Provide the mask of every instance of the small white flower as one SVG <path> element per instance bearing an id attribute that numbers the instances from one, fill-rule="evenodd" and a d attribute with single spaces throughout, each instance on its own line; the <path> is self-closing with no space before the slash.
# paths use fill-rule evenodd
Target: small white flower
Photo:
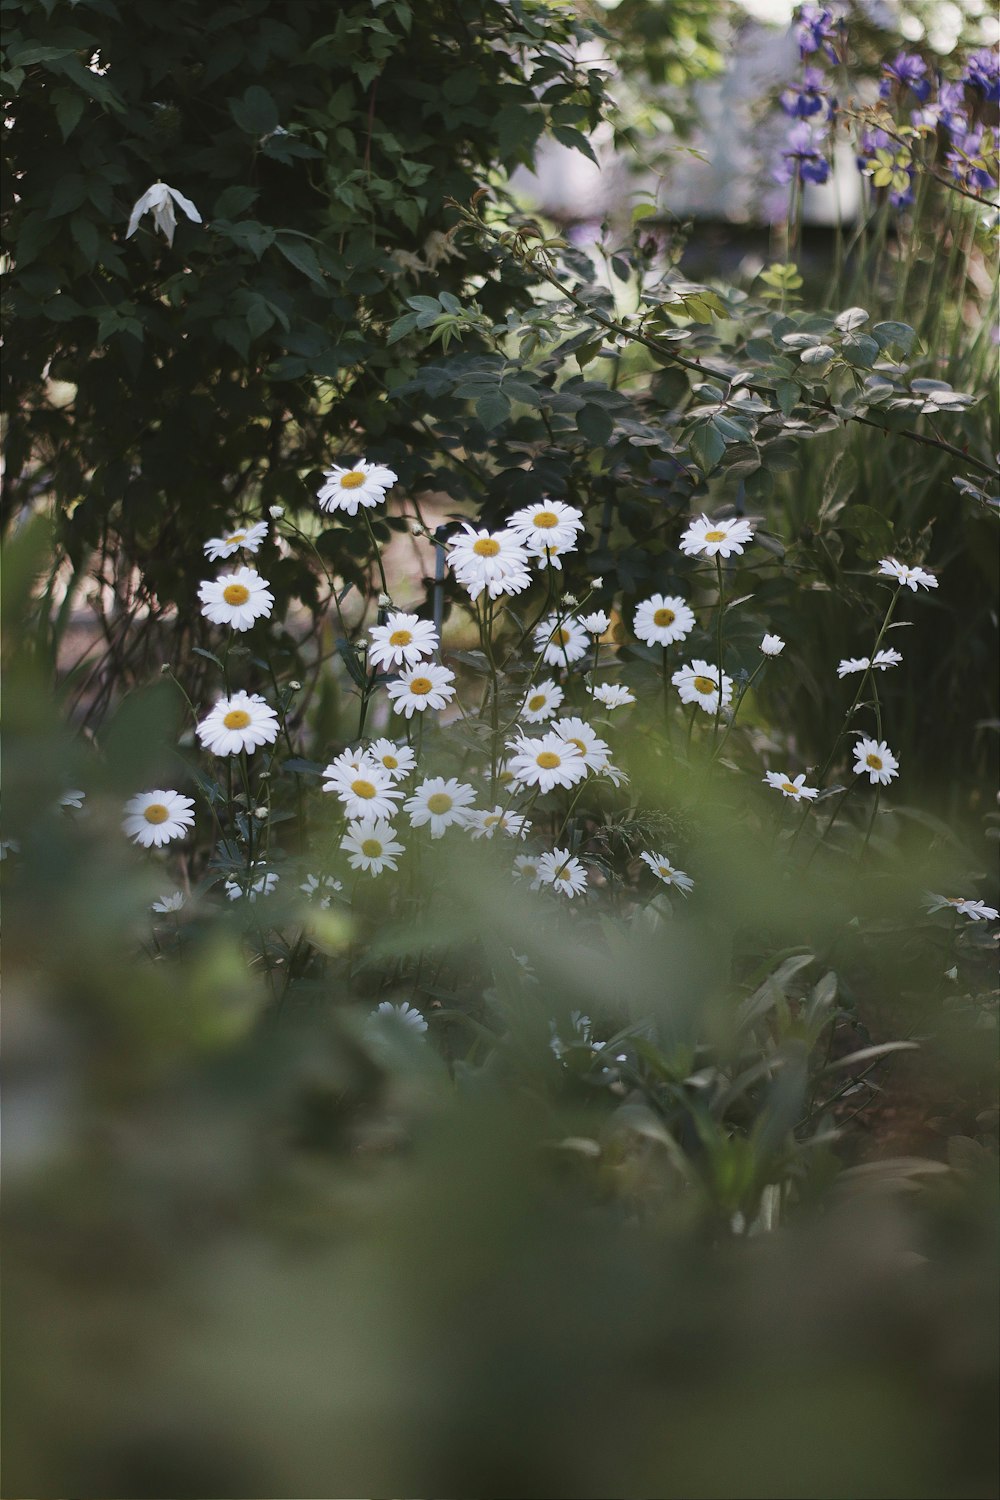
<path id="1" fill-rule="evenodd" d="M 586 653 L 590 644 L 587 632 L 576 618 L 551 615 L 534 630 L 534 643 L 546 664 L 555 667 L 567 666 L 583 657 Z"/>
<path id="2" fill-rule="evenodd" d="M 525 723 L 536 723 L 544 721 L 554 714 L 564 699 L 564 690 L 550 678 L 533 686 L 526 696 L 519 712 L 519 716 Z"/>
<path id="3" fill-rule="evenodd" d="M 471 785 L 460 782 L 454 778 L 433 777 L 425 780 L 404 804 L 404 810 L 409 814 L 412 827 L 419 827 L 429 823 L 433 840 L 442 837 L 447 827 L 454 823 L 462 825 L 467 821 L 467 809 L 471 807 L 475 794 Z"/>
<path id="4" fill-rule="evenodd" d="M 331 876 L 319 876 L 310 873 L 306 877 L 305 881 L 300 884 L 299 888 L 310 901 L 319 894 L 319 903 L 321 909 L 329 909 L 331 902 L 332 894 L 342 890 L 342 882 Z"/>
<path id="5" fill-rule="evenodd" d="M 212 538 L 203 544 L 203 549 L 210 560 L 217 560 L 228 557 L 241 549 L 256 553 L 267 534 L 268 527 L 266 522 L 259 522 L 248 527 L 240 528 L 224 533 L 221 537 Z"/>
<path id="6" fill-rule="evenodd" d="M 458 581 L 475 601 L 484 589 L 493 600 L 504 594 L 511 595 L 521 592 L 530 585 L 529 556 L 527 549 L 516 533 L 506 528 L 493 532 L 464 523 L 462 531 L 447 542 L 448 562 Z"/>
<path id="7" fill-rule="evenodd" d="M 842 678 L 847 675 L 866 670 L 870 668 L 884 671 L 900 663 L 903 659 L 901 653 L 891 648 L 885 648 L 876 652 L 874 658 L 851 658 L 841 660 L 838 667 L 838 678 Z"/>
<path id="8" fill-rule="evenodd" d="M 853 768 L 856 775 L 868 774 L 871 784 L 887 784 L 898 775 L 898 761 L 888 747 L 886 742 L 860 737 L 854 748 L 855 762 Z"/>
<path id="9" fill-rule="evenodd" d="M 217 756 L 235 755 L 245 750 L 251 752 L 261 745 L 274 743 L 278 732 L 278 717 L 261 695 L 240 691 L 227 698 L 220 699 L 206 717 L 197 727 L 197 737 L 209 752 Z"/>
<path id="10" fill-rule="evenodd" d="M 395 831 L 390 824 L 381 819 L 366 819 L 351 822 L 339 846 L 347 852 L 350 865 L 355 869 L 366 869 L 373 877 L 379 875 L 384 868 L 397 869 L 396 856 L 404 852 L 404 846 L 395 839 Z"/>
<path id="11" fill-rule="evenodd" d="M 622 685 L 607 683 L 602 683 L 590 688 L 591 696 L 610 710 L 634 703 L 636 699 L 629 689 Z"/>
<path id="12" fill-rule="evenodd" d="M 241 567 L 233 573 L 221 575 L 217 580 L 201 582 L 199 589 L 199 598 L 202 603 L 201 613 L 213 623 L 230 626 L 241 633 L 249 629 L 259 617 L 269 616 L 274 604 L 274 598 L 263 579 L 253 569 Z"/>
<path id="13" fill-rule="evenodd" d="M 518 782 L 525 786 L 538 786 L 542 794 L 558 786 L 569 787 L 584 779 L 588 769 L 578 745 L 568 741 L 556 733 L 550 732 L 537 739 L 522 738 L 513 744 L 514 753 L 509 762 L 511 771 Z"/>
<path id="14" fill-rule="evenodd" d="M 414 1034 L 422 1034 L 427 1032 L 428 1024 L 421 1012 L 407 1002 L 396 1004 L 384 1000 L 370 1013 L 368 1025 L 373 1029 L 385 1026 L 398 1027 Z"/>
<path id="15" fill-rule="evenodd" d="M 719 667 L 696 658 L 688 665 L 674 672 L 671 678 L 672 683 L 677 687 L 683 703 L 697 703 L 704 711 L 714 714 L 719 704 Z M 729 705 L 732 697 L 732 679 L 723 672 L 721 701 L 723 706 Z"/>
<path id="16" fill-rule="evenodd" d="M 818 789 L 805 786 L 805 773 L 801 774 L 792 780 L 784 773 L 768 771 L 764 779 L 769 786 L 781 792 L 784 797 L 794 800 L 814 800 L 818 795 Z"/>
<path id="17" fill-rule="evenodd" d="M 526 837 L 529 825 L 529 821 L 527 817 L 505 810 L 498 804 L 490 811 L 470 810 L 467 816 L 466 824 L 474 841 L 484 837 L 491 840 L 499 834 L 522 838 Z"/>
<path id="18" fill-rule="evenodd" d="M 883 671 L 901 663 L 903 658 L 901 653 L 891 648 L 877 650 L 871 661 L 872 668 Z"/>
<path id="19" fill-rule="evenodd" d="M 602 589 L 604 582 L 603 577 L 596 577 L 591 579 L 591 590 L 596 592 Z"/>
<path id="20" fill-rule="evenodd" d="M 149 211 L 153 214 L 154 228 L 164 234 L 168 244 L 172 246 L 176 225 L 175 203 L 191 221 L 201 224 L 201 216 L 194 204 L 177 190 L 158 180 L 146 190 L 133 206 L 125 238 L 129 238 L 136 232 L 141 218 Z"/>
<path id="21" fill-rule="evenodd" d="M 414 614 L 391 612 L 383 625 L 372 627 L 369 632 L 372 644 L 369 649 L 369 660 L 373 665 L 389 670 L 402 666 L 411 667 L 434 653 L 439 643 L 438 634 L 432 622 L 420 619 Z"/>
<path id="22" fill-rule="evenodd" d="M 389 773 L 395 781 L 403 781 L 416 766 L 416 758 L 414 751 L 407 744 L 399 744 L 387 738 L 378 738 L 368 748 L 367 755 Z"/>
<path id="23" fill-rule="evenodd" d="M 919 586 L 929 589 L 938 588 L 938 579 L 932 574 L 917 566 L 908 566 L 892 558 L 885 558 L 880 561 L 878 575 L 894 578 L 900 586 L 908 586 L 915 594 Z"/>
<path id="24" fill-rule="evenodd" d="M 184 907 L 186 900 L 184 893 L 178 889 L 152 903 L 151 910 L 158 914 L 166 914 L 178 912 Z"/>
<path id="25" fill-rule="evenodd" d="M 580 618 L 580 622 L 589 633 L 597 637 L 602 637 L 610 627 L 610 616 L 603 610 L 598 610 Z"/>
<path id="26" fill-rule="evenodd" d="M 255 862 L 251 875 L 249 887 L 244 891 L 244 884 L 233 878 L 226 879 L 224 886 L 225 894 L 231 902 L 246 897 L 250 904 L 254 904 L 260 896 L 270 895 L 278 885 L 279 875 L 273 872 L 266 872 L 256 875 L 260 865 Z"/>
<path id="27" fill-rule="evenodd" d="M 397 680 L 388 684 L 387 691 L 395 712 L 404 714 L 409 720 L 415 712 L 422 712 L 429 708 L 436 710 L 443 708 L 455 696 L 454 675 L 450 670 L 436 664 L 425 662 L 402 672 Z"/>
<path id="28" fill-rule="evenodd" d="M 629 778 L 626 772 L 609 762 L 602 767 L 599 774 L 604 778 L 610 780 L 616 788 L 620 788 L 629 784 Z"/>
<path id="29" fill-rule="evenodd" d="M 760 643 L 760 650 L 763 655 L 770 657 L 777 657 L 785 648 L 785 642 L 780 636 L 773 634 L 765 634 Z"/>
<path id="30" fill-rule="evenodd" d="M 71 789 L 61 794 L 57 800 L 59 806 L 65 808 L 77 810 L 81 810 L 85 799 L 86 794 L 83 790 Z"/>
<path id="31" fill-rule="evenodd" d="M 610 762 L 610 746 L 600 738 L 587 722 L 576 716 L 560 718 L 554 721 L 551 727 L 552 732 L 568 743 L 576 746 L 587 768 L 597 773 L 602 773 Z"/>
<path id="32" fill-rule="evenodd" d="M 695 616 L 689 607 L 681 597 L 655 594 L 637 606 L 633 622 L 633 630 L 638 639 L 651 646 L 658 645 L 664 647 L 685 638 L 695 627 Z"/>
<path id="33" fill-rule="evenodd" d="M 531 891 L 538 891 L 541 887 L 542 881 L 539 875 L 539 856 L 517 855 L 513 862 L 512 875 L 515 880 L 527 882 Z"/>
<path id="34" fill-rule="evenodd" d="M 583 529 L 582 512 L 561 502 L 544 499 L 535 505 L 524 507 L 509 517 L 507 525 L 519 538 L 529 553 L 539 559 L 539 566 L 551 565 L 560 568 L 559 554 L 575 550 L 577 533 Z"/>
<path id="35" fill-rule="evenodd" d="M 269 516 L 274 520 L 279 520 L 284 514 L 284 507 L 277 505 L 273 505 L 269 507 Z"/>
<path id="36" fill-rule="evenodd" d="M 571 857 L 568 850 L 558 848 L 542 855 L 538 863 L 538 876 L 543 883 L 550 884 L 561 893 L 571 898 L 587 889 L 587 877 L 585 869 L 579 860 Z"/>
<path id="37" fill-rule="evenodd" d="M 926 897 L 927 904 L 926 909 L 930 914 L 946 908 L 951 908 L 975 921 L 985 920 L 990 921 L 1000 918 L 1000 912 L 978 899 L 942 896 L 928 891 Z"/>
<path id="38" fill-rule="evenodd" d="M 710 520 L 705 514 L 691 522 L 680 539 L 680 549 L 688 556 L 702 555 L 708 557 L 721 556 L 726 559 L 733 553 L 742 554 L 745 545 L 752 541 L 754 533 L 750 524 L 743 519 L 721 520 Z"/>
<path id="39" fill-rule="evenodd" d="M 333 764 L 327 766 L 323 774 L 327 779 L 321 790 L 335 793 L 344 807 L 348 819 L 390 819 L 396 810 L 393 804 L 404 796 L 396 786 L 390 772 L 366 755 L 361 764 L 355 768 L 339 767 Z"/>
<path id="40" fill-rule="evenodd" d="M 316 498 L 321 509 L 328 512 L 342 511 L 351 516 L 356 516 L 359 506 L 370 508 L 382 503 L 387 491 L 396 483 L 398 476 L 390 468 L 361 459 L 353 467 L 335 466 L 324 472 L 324 483 Z"/>
<path id="41" fill-rule="evenodd" d="M 194 822 L 193 800 L 172 790 L 157 789 L 134 796 L 124 806 L 123 832 L 135 843 L 144 847 L 160 847 L 174 839 L 184 837 Z"/>
<path id="42" fill-rule="evenodd" d="M 665 855 L 642 852 L 640 858 L 664 884 L 676 887 L 681 893 L 686 895 L 694 887 L 694 882 L 685 872 L 675 869 Z"/>

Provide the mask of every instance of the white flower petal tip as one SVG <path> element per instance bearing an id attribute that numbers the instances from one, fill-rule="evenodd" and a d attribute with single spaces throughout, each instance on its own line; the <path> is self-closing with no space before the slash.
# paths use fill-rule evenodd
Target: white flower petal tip
<path id="1" fill-rule="evenodd" d="M 141 218 L 147 213 L 152 213 L 155 229 L 162 233 L 170 246 L 172 246 L 176 225 L 175 203 L 190 220 L 199 224 L 204 221 L 192 201 L 177 190 L 158 180 L 145 191 L 133 206 L 125 238 L 131 238 L 138 228 Z"/>

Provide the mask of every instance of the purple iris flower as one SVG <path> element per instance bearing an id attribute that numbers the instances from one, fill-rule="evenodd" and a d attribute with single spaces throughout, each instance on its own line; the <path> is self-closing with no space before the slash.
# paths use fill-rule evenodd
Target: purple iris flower
<path id="1" fill-rule="evenodd" d="M 997 154 L 1000 149 L 1000 132 L 997 128 L 980 125 L 960 137 L 956 135 L 952 140 L 953 149 L 947 153 L 946 163 L 955 179 L 972 191 L 983 192 L 991 191 L 997 187 Z"/>
<path id="2" fill-rule="evenodd" d="M 801 58 L 812 52 L 821 51 L 833 62 L 837 62 L 836 54 L 830 42 L 836 25 L 832 11 L 828 7 L 811 4 L 805 4 L 800 7 L 795 30 Z"/>
<path id="3" fill-rule="evenodd" d="M 781 107 L 787 115 L 803 119 L 826 112 L 832 115 L 836 106 L 836 101 L 828 98 L 826 75 L 818 68 L 806 68 L 801 83 L 794 84 L 782 92 L 779 99 Z"/>
<path id="4" fill-rule="evenodd" d="M 927 65 L 919 55 L 900 52 L 892 62 L 884 63 L 882 69 L 884 77 L 880 87 L 880 97 L 884 99 L 889 98 L 896 83 L 911 90 L 922 104 L 926 101 L 930 93 L 930 82 L 926 77 Z"/>
<path id="5" fill-rule="evenodd" d="M 826 182 L 829 176 L 829 164 L 822 152 L 824 136 L 804 120 L 792 125 L 786 144 L 781 153 L 781 159 L 774 173 L 775 180 L 781 183 L 790 183 L 797 175 L 801 182 L 810 182 L 818 185 Z"/>
<path id="6" fill-rule="evenodd" d="M 970 54 L 962 79 L 981 92 L 987 102 L 1000 102 L 1000 51 L 988 48 L 984 48 Z"/>

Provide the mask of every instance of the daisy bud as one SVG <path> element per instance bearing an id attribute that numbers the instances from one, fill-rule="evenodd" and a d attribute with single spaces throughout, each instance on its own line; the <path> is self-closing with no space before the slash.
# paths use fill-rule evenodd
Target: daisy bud
<path id="1" fill-rule="evenodd" d="M 297 680 L 291 680 L 288 685 L 292 691 L 299 691 L 303 688 L 301 682 Z"/>
<path id="2" fill-rule="evenodd" d="M 284 507 L 276 505 L 269 507 L 269 514 L 272 519 L 277 520 L 284 516 Z"/>
<path id="3" fill-rule="evenodd" d="M 599 590 L 603 588 L 604 582 L 603 577 L 596 577 L 591 580 L 591 588 L 594 590 Z"/>
<path id="4" fill-rule="evenodd" d="M 392 600 L 390 596 L 384 592 L 380 592 L 377 599 L 377 607 L 380 609 L 392 607 Z"/>
<path id="5" fill-rule="evenodd" d="M 568 593 L 563 595 L 563 602 L 567 607 L 572 608 L 576 607 L 579 601 L 576 596 Z"/>
<path id="6" fill-rule="evenodd" d="M 171 664 L 165 662 L 161 664 L 160 671 L 161 676 L 169 674 L 172 670 Z"/>

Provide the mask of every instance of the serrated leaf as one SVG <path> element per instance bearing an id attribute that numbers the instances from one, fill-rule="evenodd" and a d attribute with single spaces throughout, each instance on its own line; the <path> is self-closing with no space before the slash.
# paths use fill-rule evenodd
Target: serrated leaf
<path id="1" fill-rule="evenodd" d="M 475 409 L 479 419 L 487 430 L 491 430 L 503 424 L 509 418 L 511 411 L 511 403 L 498 387 L 478 398 L 475 403 Z"/>

